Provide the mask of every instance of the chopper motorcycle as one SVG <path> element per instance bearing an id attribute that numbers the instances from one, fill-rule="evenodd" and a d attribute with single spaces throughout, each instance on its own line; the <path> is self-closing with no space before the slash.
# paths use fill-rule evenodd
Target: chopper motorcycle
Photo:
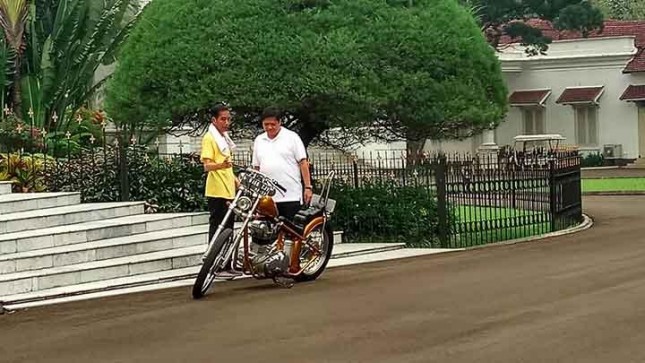
<path id="1" fill-rule="evenodd" d="M 229 204 L 227 213 L 213 236 L 203 257 L 203 263 L 195 281 L 192 291 L 193 299 L 199 299 L 206 295 L 216 279 L 232 279 L 222 276 L 221 272 L 226 269 L 237 273 L 241 276 L 251 276 L 257 279 L 272 279 L 278 286 L 291 287 L 296 282 L 313 281 L 323 273 L 332 254 L 333 244 L 333 235 L 329 221 L 335 206 L 335 201 L 328 198 L 334 173 L 330 172 L 324 182 L 319 196 L 315 193 L 309 206 L 299 211 L 292 221 L 278 215 L 278 209 L 272 197 L 278 192 L 286 192 L 285 188 L 268 176 L 252 168 L 246 168 L 241 171 L 238 177 L 240 184 L 235 197 Z M 225 227 L 227 221 L 237 216 L 241 221 L 241 225 L 234 230 Z"/>

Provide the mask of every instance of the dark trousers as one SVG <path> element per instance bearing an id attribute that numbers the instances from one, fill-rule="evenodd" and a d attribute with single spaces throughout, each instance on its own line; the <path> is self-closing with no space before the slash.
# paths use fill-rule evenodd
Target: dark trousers
<path id="1" fill-rule="evenodd" d="M 279 215 L 284 217 L 291 221 L 293 221 L 293 220 L 295 216 L 301 208 L 303 206 L 297 201 L 293 202 L 284 202 L 276 203 L 278 209 Z"/>
<path id="2" fill-rule="evenodd" d="M 208 205 L 208 209 L 210 213 L 209 224 L 209 244 L 218 227 L 223 220 L 228 210 L 228 207 L 226 203 L 230 200 L 223 198 L 215 198 L 207 197 Z M 233 229 L 235 219 L 233 214 L 227 222 L 226 227 Z"/>

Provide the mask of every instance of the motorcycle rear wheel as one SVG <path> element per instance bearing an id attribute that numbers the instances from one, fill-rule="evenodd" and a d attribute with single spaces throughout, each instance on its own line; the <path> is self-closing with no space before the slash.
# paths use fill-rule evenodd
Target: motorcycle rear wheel
<path id="1" fill-rule="evenodd" d="M 311 266 L 303 271 L 302 273 L 295 277 L 295 281 L 302 282 L 312 281 L 318 278 L 324 271 L 332 255 L 333 245 L 333 234 L 329 224 L 323 231 L 322 224 L 315 227 L 308 235 L 308 237 L 318 233 L 321 239 L 319 245 L 317 246 L 319 250 L 322 250 L 322 255 L 317 257 L 317 261 Z M 311 253 L 308 249 L 306 245 L 303 245 L 303 251 L 301 252 L 300 259 L 301 266 L 304 266 L 311 257 L 308 258 L 307 253 Z"/>
<path id="2" fill-rule="evenodd" d="M 225 228 L 218 236 L 213 243 L 212 247 L 206 256 L 193 286 L 192 295 L 194 299 L 199 299 L 205 296 L 216 277 L 218 270 L 223 267 L 225 255 L 223 248 L 225 243 L 229 242 L 233 231 L 229 228 Z"/>

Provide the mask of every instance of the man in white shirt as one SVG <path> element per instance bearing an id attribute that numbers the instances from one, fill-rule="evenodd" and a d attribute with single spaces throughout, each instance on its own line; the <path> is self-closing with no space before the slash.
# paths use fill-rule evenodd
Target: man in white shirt
<path id="1" fill-rule="evenodd" d="M 280 214 L 291 221 L 303 204 L 309 204 L 312 197 L 312 190 L 308 159 L 303 142 L 297 134 L 281 125 L 281 114 L 277 109 L 269 108 L 262 113 L 261 120 L 264 132 L 255 139 L 253 149 L 252 165 L 258 170 L 266 174 L 280 183 L 287 191 L 283 193 L 279 190 L 274 197 Z"/>

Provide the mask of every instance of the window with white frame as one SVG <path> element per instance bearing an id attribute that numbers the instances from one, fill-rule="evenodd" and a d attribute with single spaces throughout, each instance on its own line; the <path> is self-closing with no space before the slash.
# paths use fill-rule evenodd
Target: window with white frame
<path id="1" fill-rule="evenodd" d="M 598 146 L 598 107 L 593 105 L 586 105 L 584 106 L 578 106 L 574 108 L 575 114 L 575 121 L 576 141 L 579 146 Z"/>
<path id="2" fill-rule="evenodd" d="M 531 108 L 523 108 L 523 133 L 527 135 L 545 134 L 545 129 L 544 108 L 539 107 Z"/>

